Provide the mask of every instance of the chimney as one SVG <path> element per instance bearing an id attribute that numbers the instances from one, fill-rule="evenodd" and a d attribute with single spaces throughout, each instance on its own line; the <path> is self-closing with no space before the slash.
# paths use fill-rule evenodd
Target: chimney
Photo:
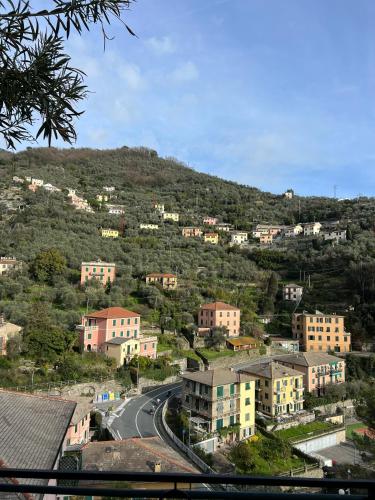
<path id="1" fill-rule="evenodd" d="M 153 472 L 158 473 L 162 472 L 161 471 L 161 461 L 157 461 L 152 464 Z"/>

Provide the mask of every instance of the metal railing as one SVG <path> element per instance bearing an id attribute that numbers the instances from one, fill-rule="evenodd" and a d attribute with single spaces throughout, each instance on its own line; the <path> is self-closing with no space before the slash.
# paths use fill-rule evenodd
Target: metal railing
<path id="1" fill-rule="evenodd" d="M 127 498 L 171 498 L 206 499 L 213 498 L 234 499 L 241 498 L 261 500 L 274 499 L 306 500 L 310 498 L 316 500 L 339 500 L 344 492 L 349 493 L 351 500 L 364 500 L 375 498 L 375 481 L 359 480 L 320 479 L 285 477 L 259 477 L 240 475 L 174 473 L 158 473 L 85 471 L 71 472 L 24 469 L 10 469 L 0 468 L 0 493 L 10 493 L 64 495 Z M 219 484 L 228 486 L 224 491 L 209 488 Z M 234 485 L 237 488 L 233 490 L 229 487 Z M 33 483 L 27 485 L 27 480 Z M 108 486 L 102 486 L 108 481 Z M 126 483 L 122 488 L 121 483 Z M 20 482 L 23 478 L 26 482 Z"/>

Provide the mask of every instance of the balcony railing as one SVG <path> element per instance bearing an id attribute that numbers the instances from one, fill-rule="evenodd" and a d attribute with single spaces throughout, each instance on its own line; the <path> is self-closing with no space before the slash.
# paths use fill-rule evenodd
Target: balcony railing
<path id="1" fill-rule="evenodd" d="M 84 471 L 72 472 L 37 470 L 8 469 L 0 468 L 0 498 L 5 493 L 18 493 L 85 496 L 127 498 L 185 498 L 192 499 L 229 498 L 234 499 L 241 498 L 263 500 L 280 500 L 284 499 L 297 500 L 335 500 L 341 499 L 343 492 L 350 493 L 350 500 L 363 500 L 375 498 L 375 481 L 371 480 L 314 479 L 310 478 L 285 477 L 208 474 L 170 473 L 159 473 Z M 56 479 L 58 486 L 45 484 Z M 142 483 L 142 489 L 136 486 Z M 26 482 L 32 480 L 32 485 Z M 102 486 L 108 481 L 108 486 Z M 127 484 L 121 488 L 121 483 Z M 38 480 L 43 484 L 37 484 Z"/>

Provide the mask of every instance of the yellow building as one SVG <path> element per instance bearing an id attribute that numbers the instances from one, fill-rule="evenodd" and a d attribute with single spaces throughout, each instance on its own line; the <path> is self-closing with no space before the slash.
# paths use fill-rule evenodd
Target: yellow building
<path id="1" fill-rule="evenodd" d="M 205 243 L 216 244 L 214 245 L 218 244 L 219 240 L 219 236 L 217 233 L 213 233 L 212 232 L 208 233 L 205 233 L 204 236 L 204 241 Z"/>
<path id="2" fill-rule="evenodd" d="M 101 236 L 107 238 L 118 238 L 119 236 L 119 232 L 118 230 L 110 229 L 101 229 Z"/>
<path id="3" fill-rule="evenodd" d="M 134 356 L 140 354 L 140 338 L 132 338 L 114 337 L 104 343 L 104 352 L 107 357 L 114 358 L 116 362 L 117 367 L 123 366 L 124 364 L 129 362 Z"/>
<path id="4" fill-rule="evenodd" d="M 257 378 L 255 393 L 256 403 L 256 410 L 273 417 L 279 415 L 291 414 L 303 409 L 304 394 L 303 375 L 301 372 L 272 361 L 267 363 L 261 363 L 256 365 L 252 365 L 240 371 L 253 376 Z"/>
<path id="5" fill-rule="evenodd" d="M 220 368 L 212 370 L 193 372 L 187 372 L 182 375 L 182 402 L 183 408 L 191 413 L 193 423 L 198 421 L 198 425 L 213 433 L 218 432 L 224 427 L 229 428 L 229 439 L 244 439 L 254 434 L 255 430 L 255 388 L 256 380 L 253 376 L 246 373 L 238 373 L 229 369 Z"/>
<path id="6" fill-rule="evenodd" d="M 163 212 L 162 215 L 164 220 L 171 220 L 175 222 L 178 222 L 179 220 L 179 214 L 177 213 L 167 212 Z"/>

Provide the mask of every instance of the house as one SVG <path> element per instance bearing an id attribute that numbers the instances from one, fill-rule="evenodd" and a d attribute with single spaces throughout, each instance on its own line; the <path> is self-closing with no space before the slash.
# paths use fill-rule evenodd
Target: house
<path id="1" fill-rule="evenodd" d="M 140 229 L 156 230 L 160 229 L 159 228 L 158 224 L 153 224 L 141 223 L 139 226 Z"/>
<path id="2" fill-rule="evenodd" d="M 89 213 L 94 213 L 93 209 L 86 200 L 76 195 L 75 190 L 68 188 L 68 198 L 70 198 L 71 205 L 77 210 L 80 210 L 85 211 Z"/>
<path id="3" fill-rule="evenodd" d="M 12 338 L 20 334 L 22 327 L 12 323 L 6 322 L 3 315 L 0 315 L 0 355 L 7 355 L 7 342 Z"/>
<path id="4" fill-rule="evenodd" d="M 13 182 L 18 183 L 24 184 L 23 183 L 26 181 L 22 178 L 17 176 L 13 176 L 12 178 Z"/>
<path id="5" fill-rule="evenodd" d="M 94 406 L 90 398 L 80 396 L 76 397 L 68 396 L 76 402 L 76 406 L 66 435 L 66 451 L 71 451 L 80 449 L 82 446 L 90 441 L 90 417 Z"/>
<path id="6" fill-rule="evenodd" d="M 101 236 L 105 238 L 118 238 L 119 236 L 119 231 L 114 229 L 108 228 L 102 228 L 101 231 Z"/>
<path id="7" fill-rule="evenodd" d="M 206 225 L 213 226 L 217 224 L 218 222 L 218 218 L 214 217 L 213 217 L 208 216 L 203 218 L 203 224 Z"/>
<path id="8" fill-rule="evenodd" d="M 231 224 L 227 223 L 219 223 L 215 224 L 215 229 L 218 231 L 226 232 L 230 232 L 233 228 L 233 227 Z"/>
<path id="9" fill-rule="evenodd" d="M 157 346 L 158 340 L 156 336 L 144 337 L 142 335 L 136 338 L 130 338 L 118 337 L 112 338 L 105 342 L 104 347 L 104 351 L 106 356 L 113 358 L 116 360 L 117 367 L 120 367 L 129 362 L 135 355 L 147 357 L 153 359 L 157 359 Z"/>
<path id="10" fill-rule="evenodd" d="M 104 286 L 114 281 L 116 276 L 116 263 L 110 263 L 104 262 L 100 261 L 82 262 L 81 267 L 81 285 L 85 284 L 89 281 L 93 279 L 97 280 Z"/>
<path id="11" fill-rule="evenodd" d="M 283 194 L 284 198 L 288 199 L 292 199 L 294 195 L 294 193 L 293 189 L 290 189 L 286 190 Z"/>
<path id="12" fill-rule="evenodd" d="M 239 335 L 240 331 L 240 309 L 238 308 L 222 302 L 215 302 L 213 303 L 208 303 L 201 306 L 198 315 L 198 333 L 200 329 L 208 329 L 211 331 L 215 328 L 224 327 L 227 331 L 227 335 L 230 337 L 235 337 Z"/>
<path id="13" fill-rule="evenodd" d="M 292 283 L 283 286 L 283 300 L 288 301 L 300 302 L 302 298 L 303 292 L 303 288 L 302 286 Z"/>
<path id="14" fill-rule="evenodd" d="M 259 340 L 252 337 L 248 337 L 242 336 L 243 337 L 234 338 L 230 338 L 226 339 L 226 344 L 227 348 L 236 351 L 249 350 L 258 349 L 262 343 Z"/>
<path id="15" fill-rule="evenodd" d="M 124 215 L 125 213 L 125 208 L 123 205 L 119 205 L 107 204 L 108 212 L 109 214 L 116 215 Z"/>
<path id="16" fill-rule="evenodd" d="M 182 407 L 192 413 L 191 422 L 196 421 L 210 433 L 219 432 L 225 427 L 233 430 L 230 434 L 232 439 L 245 439 L 254 434 L 255 428 L 255 378 L 247 373 L 240 373 L 224 368 L 194 372 L 186 372 L 182 374 Z"/>
<path id="17" fill-rule="evenodd" d="M 104 352 L 103 347 L 104 343 L 111 339 L 118 337 L 122 338 L 138 338 L 140 335 L 140 314 L 125 309 L 121 307 L 111 307 L 95 312 L 86 314 L 82 318 L 81 324 L 77 328 L 80 334 L 80 344 L 84 351 Z"/>
<path id="18" fill-rule="evenodd" d="M 279 349 L 283 349 L 290 352 L 298 352 L 299 350 L 299 341 L 294 339 L 276 336 L 270 336 L 271 343 L 271 347 L 274 348 Z"/>
<path id="19" fill-rule="evenodd" d="M 26 181 L 30 182 L 30 184 L 38 187 L 42 187 L 44 183 L 43 179 L 39 179 L 31 177 L 26 177 Z"/>
<path id="20" fill-rule="evenodd" d="M 328 230 L 330 231 L 325 231 L 321 232 L 322 238 L 323 236 L 324 241 L 336 241 L 334 242 L 346 241 L 347 237 L 347 231 L 345 230 Z"/>
<path id="21" fill-rule="evenodd" d="M 201 237 L 203 232 L 202 231 L 199 227 L 185 227 L 183 228 L 182 229 L 182 236 L 186 238 L 191 237 Z"/>
<path id="22" fill-rule="evenodd" d="M 284 230 L 285 226 L 281 225 L 275 225 L 257 224 L 255 230 L 253 230 L 252 234 L 254 238 L 260 238 L 261 235 L 264 234 L 275 236 L 279 234 Z"/>
<path id="23" fill-rule="evenodd" d="M 304 394 L 303 381 L 303 374 L 296 370 L 282 365 L 274 361 L 249 366 L 241 370 L 242 373 L 250 374 L 258 379 L 256 385 L 255 389 L 256 409 L 265 414 L 272 417 L 294 413 L 303 409 Z"/>
<path id="24" fill-rule="evenodd" d="M 177 276 L 173 274 L 169 273 L 150 273 L 145 277 L 146 284 L 159 284 L 161 285 L 163 289 L 176 289 L 177 287 Z"/>
<path id="25" fill-rule="evenodd" d="M 260 244 L 265 245 L 271 245 L 273 242 L 273 235 L 269 233 L 262 233 L 259 238 L 259 240 Z"/>
<path id="26" fill-rule="evenodd" d="M 159 211 L 161 214 L 165 212 L 165 206 L 164 204 L 154 203 L 153 206 L 154 210 Z"/>
<path id="27" fill-rule="evenodd" d="M 306 236 L 311 236 L 319 234 L 322 226 L 323 225 L 319 222 L 314 222 L 310 223 L 307 223 L 303 224 L 303 235 Z"/>
<path id="28" fill-rule="evenodd" d="M 14 257 L 0 257 L 0 275 L 2 275 L 8 273 L 9 271 L 17 269 L 20 265 L 20 262 Z"/>
<path id="29" fill-rule="evenodd" d="M 104 191 L 109 192 L 110 192 L 110 193 L 115 191 L 115 187 L 113 186 L 104 186 L 103 189 Z"/>
<path id="30" fill-rule="evenodd" d="M 57 469 L 61 458 L 65 450 L 67 432 L 76 406 L 75 402 L 52 397 L 0 390 L 0 467 L 5 468 L 52 470 Z M 9 477 L 7 482 L 38 485 L 53 485 L 55 480 L 41 479 L 17 479 L 13 477 Z M 21 495 L 13 495 L 1 494 L 1 498 L 21 498 Z M 30 499 L 36 498 L 25 493 L 22 497 Z"/>
<path id="31" fill-rule="evenodd" d="M 170 212 L 162 212 L 162 216 L 163 220 L 170 220 L 174 222 L 178 222 L 179 220 L 179 215 L 178 213 Z"/>
<path id="32" fill-rule="evenodd" d="M 49 183 L 47 183 L 43 185 L 43 189 L 47 191 L 48 192 L 61 192 L 61 189 L 60 189 L 53 185 Z"/>
<path id="33" fill-rule="evenodd" d="M 217 245 L 219 241 L 219 236 L 217 233 L 211 232 L 209 232 L 204 234 L 204 242 L 212 244 Z"/>
<path id="34" fill-rule="evenodd" d="M 105 194 L 97 194 L 96 196 L 96 200 L 100 202 L 100 203 L 107 202 L 109 198 L 109 196 Z"/>
<path id="35" fill-rule="evenodd" d="M 248 233 L 246 232 L 236 231 L 231 233 L 231 243 L 234 245 L 240 245 L 248 241 Z"/>
<path id="36" fill-rule="evenodd" d="M 333 314 L 324 314 L 317 310 L 313 315 L 307 312 L 292 314 L 292 330 L 293 338 L 299 340 L 302 350 L 307 352 L 311 351 L 320 352 L 350 352 L 351 348 L 351 337 L 350 333 L 345 331 L 344 320 L 344 316 Z"/>
<path id="37" fill-rule="evenodd" d="M 168 472 L 181 474 L 182 473 L 197 473 L 199 472 L 191 463 L 172 447 L 166 445 L 164 441 L 159 437 L 153 435 L 152 437 L 136 438 L 128 438 L 121 440 L 102 441 L 90 442 L 83 447 L 81 454 L 81 467 L 83 471 L 95 472 L 99 470 L 112 471 L 123 471 L 129 473 L 163 473 Z M 142 480 L 135 477 L 131 484 L 133 488 L 138 489 L 149 488 L 155 490 L 160 489 L 160 484 L 156 474 L 154 483 L 145 484 Z M 168 482 L 163 484 L 163 488 L 171 490 L 182 485 Z M 92 487 L 109 487 L 108 482 L 103 482 L 103 485 L 98 485 L 98 480 L 91 481 Z M 86 480 L 84 486 L 90 486 L 90 482 Z"/>
<path id="38" fill-rule="evenodd" d="M 343 359 L 321 352 L 301 352 L 299 353 L 276 357 L 277 362 L 301 372 L 303 375 L 303 379 L 305 390 L 310 393 L 314 393 L 318 395 L 324 394 L 327 386 L 345 382 L 345 367 L 346 363 Z"/>
<path id="39" fill-rule="evenodd" d="M 284 237 L 289 238 L 295 237 L 303 233 L 304 230 L 302 225 L 300 224 L 295 225 L 285 226 L 283 233 Z"/>

